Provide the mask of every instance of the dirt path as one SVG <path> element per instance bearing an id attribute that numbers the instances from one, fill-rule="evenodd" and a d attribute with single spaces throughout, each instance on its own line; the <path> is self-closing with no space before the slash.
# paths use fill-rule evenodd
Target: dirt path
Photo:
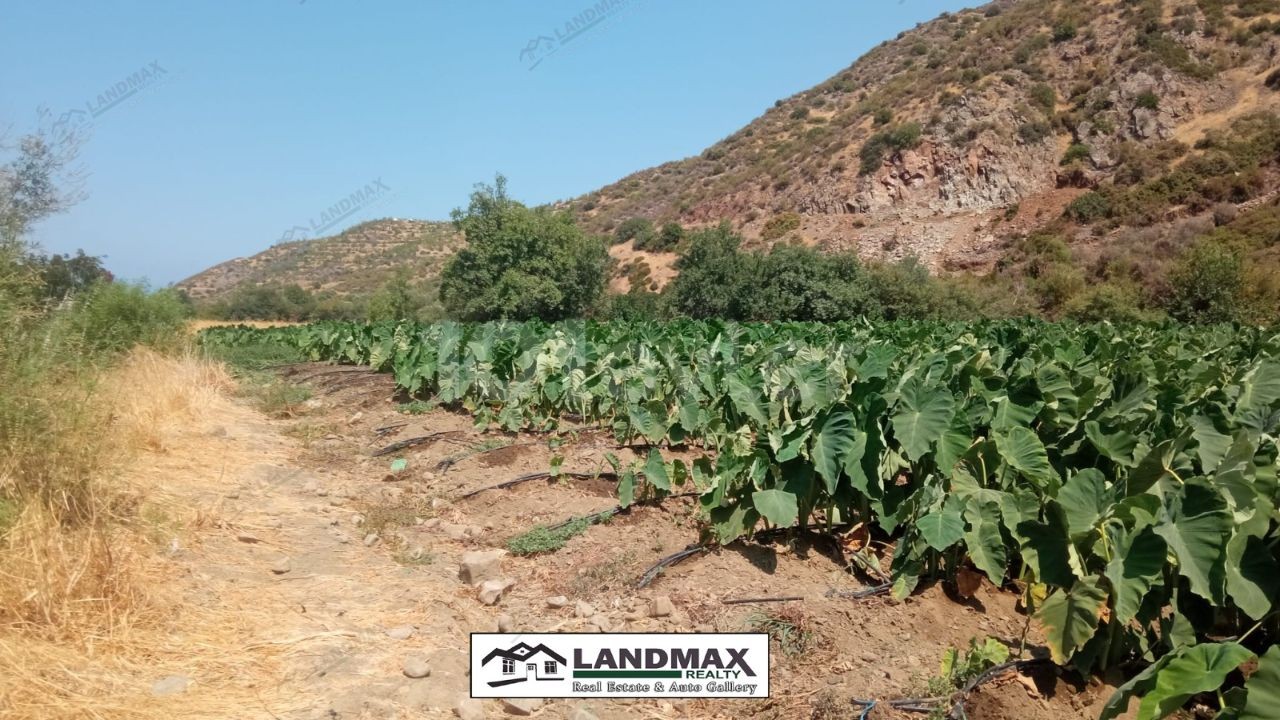
<path id="1" fill-rule="evenodd" d="M 599 468 L 609 450 L 628 460 L 648 450 L 619 449 L 600 434 L 570 435 L 555 449 L 542 437 L 476 432 L 464 416 L 438 411 L 416 417 L 397 413 L 390 378 L 335 374 L 306 380 L 325 368 L 294 371 L 293 381 L 311 385 L 315 397 L 302 417 L 271 421 L 240 400 L 212 407 L 148 473 L 176 479 L 171 490 L 201 517 L 173 551 L 176 583 L 189 606 L 232 618 L 235 631 L 158 673 L 180 691 L 155 699 L 157 709 L 183 717 L 211 693 L 230 700 L 239 718 L 330 719 L 413 717 L 497 718 L 531 713 L 541 718 L 855 718 L 851 698 L 891 698 L 923 693 L 944 649 L 990 635 L 1016 644 L 1024 625 L 1013 595 L 985 585 L 968 602 L 955 601 L 934 586 L 901 603 L 882 597 L 857 602 L 825 594 L 864 587 L 827 548 L 795 542 L 731 547 L 698 556 L 667 571 L 651 586 L 637 592 L 634 580 L 655 560 L 698 540 L 692 505 L 678 501 L 637 509 L 572 538 L 557 553 L 501 559 L 501 575 L 515 582 L 492 606 L 458 578 L 459 562 L 467 551 L 499 549 L 529 528 L 608 508 L 616 502 L 608 483 L 535 481 L 461 500 L 462 493 L 543 469 L 559 454 L 567 471 Z M 766 701 L 555 701 L 523 707 L 467 699 L 467 634 L 476 631 L 742 631 L 764 620 L 781 621 L 790 635 L 774 646 L 773 697 Z M 1093 718 L 1110 691 L 1099 684 L 1073 683 L 1051 673 L 1019 682 L 1013 677 L 973 697 L 970 718 Z M 386 457 L 371 457 L 371 451 L 393 441 L 445 432 L 426 443 Z M 724 598 L 800 595 L 800 602 L 726 605 Z M 200 663 L 198 658 L 221 652 L 239 660 L 232 663 Z M 880 706 L 870 718 L 909 717 Z M 396 457 L 407 461 L 403 471 L 391 471 Z M 669 601 L 671 613 L 653 609 Z"/>

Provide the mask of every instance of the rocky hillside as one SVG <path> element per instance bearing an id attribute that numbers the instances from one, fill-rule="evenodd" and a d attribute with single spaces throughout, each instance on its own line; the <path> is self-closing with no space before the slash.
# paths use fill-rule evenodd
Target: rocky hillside
<path id="1" fill-rule="evenodd" d="M 1093 187 L 1123 181 L 1146 156 L 1172 164 L 1206 135 L 1256 111 L 1274 111 L 1280 103 L 1280 75 L 1274 74 L 1280 27 L 1280 3 L 1275 0 L 1015 0 L 945 15 L 885 42 L 824 83 L 776 103 L 760 118 L 695 157 L 641 171 L 569 203 L 593 230 L 607 232 L 633 216 L 698 226 L 728 219 L 747 239 L 764 244 L 786 239 L 832 249 L 855 249 L 866 258 L 896 259 L 913 254 L 937 270 L 987 270 L 1004 255 L 1007 238 L 1061 217 L 1066 205 Z"/>
<path id="2" fill-rule="evenodd" d="M 385 283 L 397 268 L 408 267 L 416 281 L 428 281 L 437 276 L 444 262 L 461 244 L 461 238 L 451 223 L 392 219 L 382 219 L 362 223 L 334 236 L 278 244 L 254 256 L 226 261 L 176 284 L 198 302 L 222 300 L 240 287 L 297 285 L 309 291 L 329 291 L 337 295 L 369 295 Z"/>
<path id="3" fill-rule="evenodd" d="M 1137 264 L 1133 280 L 1149 288 L 1159 284 L 1165 267 L 1196 238 L 1239 212 L 1274 204 L 1280 137 L 1280 0 L 1003 0 L 940 17 L 880 45 L 824 83 L 783 100 L 742 129 L 693 157 L 644 170 L 566 203 L 589 231 L 612 234 L 627 221 L 675 222 L 687 228 L 728 222 L 754 247 L 793 242 L 889 261 L 914 256 L 939 273 L 972 272 L 1023 266 L 1033 278 L 1049 259 L 1072 267 L 1075 285 L 1113 277 L 1123 266 Z M 367 223 L 330 238 L 278 245 L 254 257 L 226 262 L 178 284 L 198 299 L 215 299 L 242 285 L 292 283 L 342 294 L 368 294 L 406 261 L 427 284 L 460 241 L 449 224 L 387 220 Z M 624 292 L 634 284 L 657 290 L 674 276 L 675 253 L 641 251 L 630 241 L 614 245 L 614 290 Z M 1252 243 L 1249 250 L 1277 268 L 1280 250 Z M 1026 238 L 1044 231 L 1055 239 L 1028 249 Z M 1253 228 L 1258 222 L 1244 217 L 1236 224 Z"/>

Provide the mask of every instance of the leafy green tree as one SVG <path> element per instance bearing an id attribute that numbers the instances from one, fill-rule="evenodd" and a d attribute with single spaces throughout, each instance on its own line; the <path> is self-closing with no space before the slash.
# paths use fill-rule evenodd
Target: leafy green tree
<path id="1" fill-rule="evenodd" d="M 808 247 L 779 244 L 753 264 L 754 275 L 750 283 L 751 291 L 743 294 L 747 320 L 787 320 L 832 321 L 862 316 L 880 316 L 881 310 L 871 291 L 869 279 L 854 253 L 825 254 Z"/>
<path id="2" fill-rule="evenodd" d="M 649 219 L 636 217 L 629 219 L 621 223 L 615 232 L 614 239 L 616 243 L 624 243 L 628 241 L 634 241 L 634 246 L 638 249 L 642 249 L 642 245 L 647 245 L 653 238 L 655 233 L 653 223 Z"/>
<path id="3" fill-rule="evenodd" d="M 685 239 L 685 230 L 681 225 L 675 222 L 668 222 L 663 225 L 660 231 L 650 244 L 648 249 L 657 252 L 667 252 L 675 250 Z"/>
<path id="4" fill-rule="evenodd" d="M 1169 289 L 1164 308 L 1172 317 L 1186 322 L 1207 323 L 1229 322 L 1237 319 L 1244 287 L 1244 264 L 1238 253 L 1220 243 L 1212 241 L 1201 241 L 1185 252 L 1168 275 Z"/>
<path id="5" fill-rule="evenodd" d="M 454 318 L 479 321 L 499 318 L 555 320 L 580 316 L 594 303 L 605 285 L 608 256 L 604 241 L 584 235 L 569 213 L 543 208 L 531 209 L 507 196 L 505 179 L 499 174 L 493 186 L 480 185 L 472 195 L 467 209 L 453 211 L 454 224 L 464 233 L 468 245 L 448 260 L 441 274 L 440 299 L 447 312 Z"/>
<path id="6" fill-rule="evenodd" d="M 104 268 L 101 257 L 86 255 L 82 250 L 78 250 L 74 256 L 55 254 L 37 259 L 36 263 L 40 268 L 43 281 L 43 294 L 46 298 L 57 301 L 71 294 L 84 292 L 98 281 L 112 281 L 112 274 Z"/>
<path id="7" fill-rule="evenodd" d="M 736 319 L 744 316 L 745 284 L 751 258 L 739 251 L 741 237 L 732 232 L 727 222 L 715 228 L 698 230 L 689 234 L 687 248 L 675 265 L 679 273 L 668 288 L 673 312 L 693 318 L 713 318 Z"/>
<path id="8" fill-rule="evenodd" d="M 399 268 L 390 280 L 370 298 L 367 311 L 367 318 L 370 322 L 389 321 L 402 321 L 416 319 L 419 312 L 425 303 L 411 288 L 408 269 Z"/>

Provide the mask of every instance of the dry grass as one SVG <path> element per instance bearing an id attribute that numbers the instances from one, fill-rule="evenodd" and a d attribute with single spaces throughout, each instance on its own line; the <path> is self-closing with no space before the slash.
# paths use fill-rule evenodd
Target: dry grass
<path id="1" fill-rule="evenodd" d="M 178 444 L 186 453 L 197 436 L 210 434 L 205 427 L 220 406 L 229 405 L 230 380 L 220 366 L 190 357 L 170 358 L 139 349 L 107 374 L 84 399 L 83 416 L 59 443 L 78 445 L 76 502 L 82 507 L 73 517 L 57 504 L 59 495 L 23 504 L 16 521 L 0 539 L 0 717 L 16 720 L 52 718 L 245 717 L 247 699 L 234 688 L 207 688 L 172 698 L 152 698 L 149 684 L 168 674 L 231 678 L 271 660 L 269 654 L 244 655 L 228 651 L 227 638 L 242 635 L 241 618 L 209 608 L 194 607 L 173 594 L 175 567 L 167 561 L 165 547 L 174 528 L 199 525 L 208 519 L 179 500 L 185 483 L 200 481 L 165 470 L 165 461 Z M 213 459 L 217 451 L 212 446 L 194 456 Z"/>

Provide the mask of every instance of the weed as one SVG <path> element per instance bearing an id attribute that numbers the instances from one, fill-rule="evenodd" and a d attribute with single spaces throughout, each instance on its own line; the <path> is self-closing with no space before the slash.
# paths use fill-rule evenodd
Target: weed
<path id="1" fill-rule="evenodd" d="M 420 400 L 414 400 L 408 403 L 402 403 L 397 406 L 396 410 L 402 414 L 415 415 L 421 415 L 430 411 L 434 408 L 433 404 Z"/>
<path id="2" fill-rule="evenodd" d="M 792 657 L 800 656 L 813 647 L 815 639 L 813 632 L 809 630 L 807 620 L 801 607 L 778 609 L 772 612 L 757 611 L 747 616 L 746 625 L 750 631 L 766 632 L 777 642 L 785 654 Z"/>
<path id="3" fill-rule="evenodd" d="M 568 540 L 578 535 L 583 534 L 592 523 L 588 518 L 579 517 L 560 527 L 553 529 L 542 526 L 535 527 L 525 533 L 510 539 L 507 544 L 509 550 L 515 555 L 531 555 L 556 551 L 563 547 Z"/>
<path id="4" fill-rule="evenodd" d="M 251 387 L 251 391 L 256 397 L 259 409 L 267 415 L 278 418 L 296 417 L 302 413 L 302 405 L 311 398 L 311 392 L 309 388 L 280 380 L 273 380 L 264 384 Z"/>
<path id="5" fill-rule="evenodd" d="M 634 578 L 636 555 L 631 551 L 626 551 L 603 562 L 589 566 L 576 573 L 570 582 L 569 593 L 576 597 L 588 597 L 610 589 L 629 585 Z"/>
<path id="6" fill-rule="evenodd" d="M 434 516 L 436 511 L 432 506 L 431 498 L 421 495 L 411 495 L 405 494 L 395 501 L 374 503 L 358 503 L 357 508 L 364 518 L 363 528 L 365 532 L 374 533 L 392 543 L 394 536 L 387 532 L 392 529 L 411 526 L 417 523 L 419 518 L 428 518 Z"/>

